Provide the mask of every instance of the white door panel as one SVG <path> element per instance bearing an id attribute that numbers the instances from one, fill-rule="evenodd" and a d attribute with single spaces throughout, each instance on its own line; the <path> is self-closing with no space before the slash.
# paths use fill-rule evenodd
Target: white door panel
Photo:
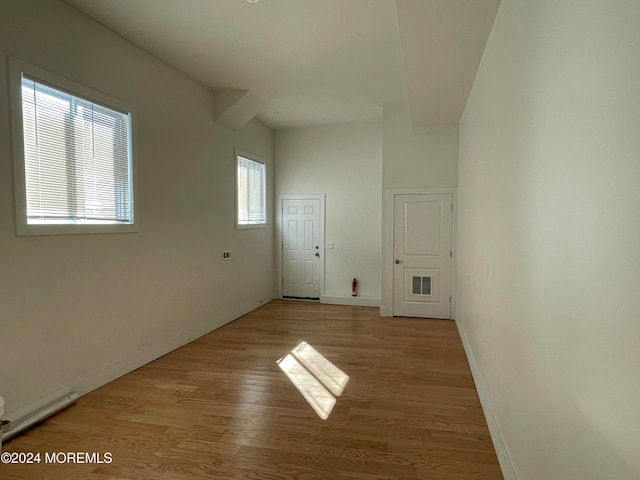
<path id="1" fill-rule="evenodd" d="M 412 195 L 395 195 L 394 205 L 394 315 L 433 318 L 451 318 L 452 207 L 452 194 L 414 194 Z"/>
<path id="2" fill-rule="evenodd" d="M 319 274 L 320 256 L 320 199 L 284 199 L 282 205 L 283 227 L 283 297 L 320 299 L 320 292 Z"/>

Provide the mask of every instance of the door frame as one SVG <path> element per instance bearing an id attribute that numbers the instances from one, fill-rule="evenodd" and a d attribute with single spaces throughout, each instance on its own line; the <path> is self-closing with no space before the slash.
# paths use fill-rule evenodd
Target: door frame
<path id="1" fill-rule="evenodd" d="M 433 188 L 426 187 L 422 188 L 387 188 L 386 205 L 386 221 L 384 227 L 382 282 L 383 286 L 381 302 L 380 315 L 391 317 L 394 311 L 394 277 L 393 273 L 394 251 L 395 200 L 397 195 L 408 195 L 451 194 L 453 203 L 452 222 L 452 240 L 451 285 L 451 319 L 455 319 L 456 309 L 455 309 L 457 294 L 457 199 L 458 187 Z"/>
<path id="2" fill-rule="evenodd" d="M 283 200 L 320 200 L 319 239 L 319 251 L 320 255 L 319 268 L 319 294 L 320 298 L 325 294 L 325 282 L 324 278 L 325 264 L 325 194 L 283 194 L 278 196 L 276 212 L 276 251 L 277 273 L 277 298 L 283 299 L 283 251 Z"/>

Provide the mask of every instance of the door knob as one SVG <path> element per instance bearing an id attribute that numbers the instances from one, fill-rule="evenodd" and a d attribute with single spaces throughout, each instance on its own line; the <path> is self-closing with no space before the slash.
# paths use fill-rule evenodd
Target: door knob
<path id="1" fill-rule="evenodd" d="M 316 257 L 319 257 L 320 255 L 317 251 L 315 254 Z"/>
<path id="2" fill-rule="evenodd" d="M 398 259 L 396 259 L 395 262 L 395 264 L 397 264 L 404 263 Z"/>

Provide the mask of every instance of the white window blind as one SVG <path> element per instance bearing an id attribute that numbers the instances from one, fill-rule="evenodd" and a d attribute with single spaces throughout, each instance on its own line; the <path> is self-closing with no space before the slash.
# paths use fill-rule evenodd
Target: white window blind
<path id="1" fill-rule="evenodd" d="M 259 225 L 266 224 L 266 172 L 265 165 L 240 155 L 237 155 L 237 225 Z"/>
<path id="2" fill-rule="evenodd" d="M 23 74 L 21 89 L 22 119 L 24 147 L 24 163 L 27 224 L 133 224 L 133 199 L 131 169 L 131 138 L 129 113 L 115 110 L 50 86 Z"/>

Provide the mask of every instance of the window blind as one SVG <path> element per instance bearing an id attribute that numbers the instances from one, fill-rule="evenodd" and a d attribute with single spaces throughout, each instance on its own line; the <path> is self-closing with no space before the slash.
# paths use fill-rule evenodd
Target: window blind
<path id="1" fill-rule="evenodd" d="M 27 224 L 52 223 L 133 223 L 133 206 L 131 178 L 130 125 L 130 115 L 73 95 L 22 75 L 22 108 L 27 217 Z"/>
<path id="2" fill-rule="evenodd" d="M 262 224 L 266 223 L 266 209 L 265 186 L 266 182 L 265 165 L 247 158 L 241 156 L 237 156 L 238 208 L 238 224 L 243 225 Z"/>

